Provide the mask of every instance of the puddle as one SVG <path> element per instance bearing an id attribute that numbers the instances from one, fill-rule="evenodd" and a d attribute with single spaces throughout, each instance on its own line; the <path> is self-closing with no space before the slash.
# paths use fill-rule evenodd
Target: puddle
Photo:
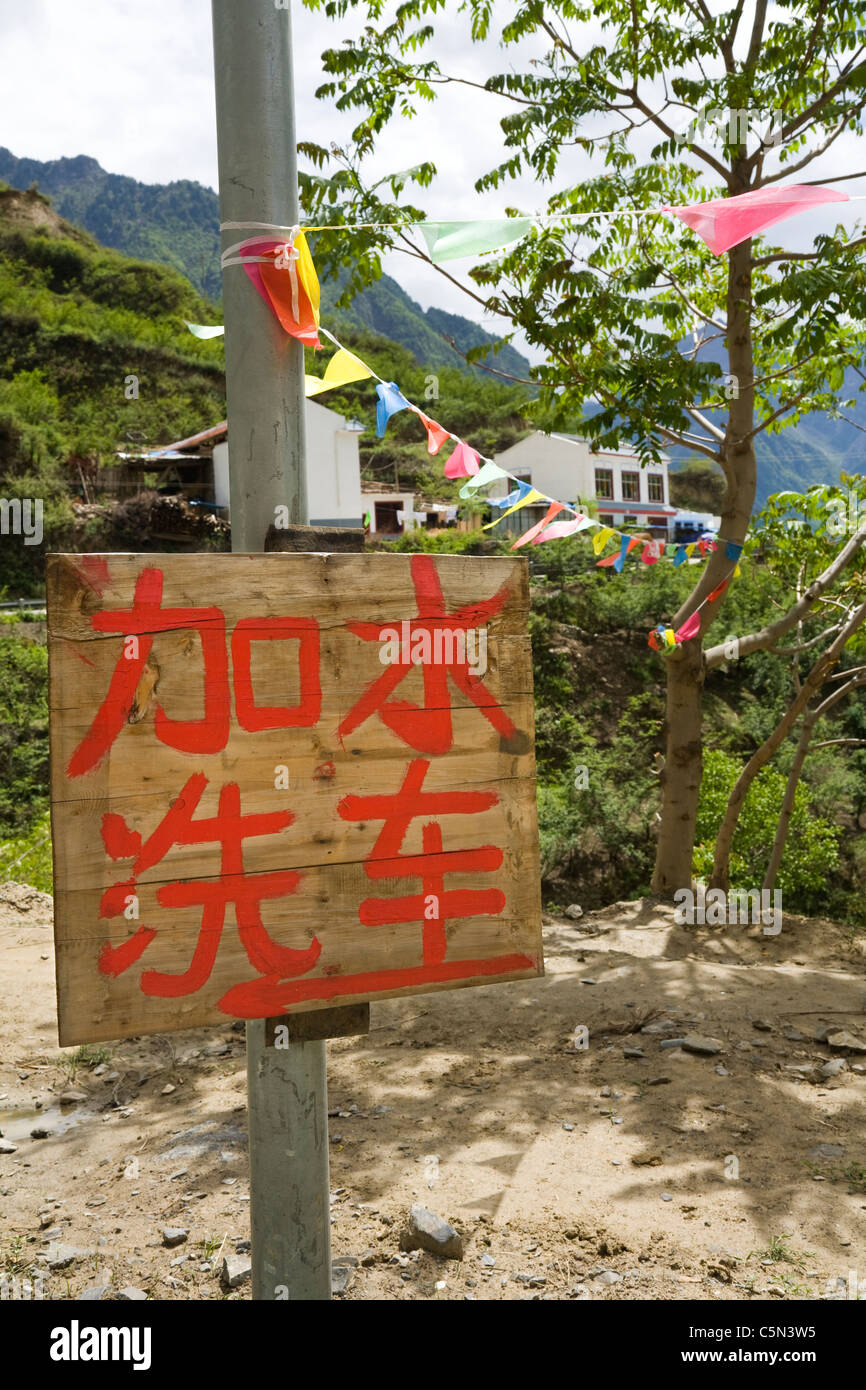
<path id="1" fill-rule="evenodd" d="M 77 1125 L 81 1118 L 78 1107 L 60 1107 L 55 1105 L 38 1109 L 31 1107 L 19 1107 L 0 1111 L 0 1134 L 6 1139 L 13 1142 L 30 1139 L 31 1130 L 35 1128 L 43 1128 L 50 1131 L 50 1137 L 61 1135 Z M 34 1140 L 34 1143 L 45 1142 Z"/>

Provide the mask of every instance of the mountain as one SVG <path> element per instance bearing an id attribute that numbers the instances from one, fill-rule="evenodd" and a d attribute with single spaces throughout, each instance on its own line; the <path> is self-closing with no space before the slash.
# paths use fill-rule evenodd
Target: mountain
<path id="1" fill-rule="evenodd" d="M 40 192 L 48 195 L 61 216 L 89 231 L 99 242 L 136 258 L 157 261 L 181 271 L 200 292 L 216 302 L 221 296 L 218 195 L 211 189 L 189 180 L 151 185 L 105 171 L 96 160 L 83 155 L 46 162 L 16 157 L 7 149 L 0 146 L 0 180 L 22 190 L 36 183 Z M 435 309 L 424 310 L 389 275 L 357 296 L 349 308 L 334 311 L 334 302 L 343 288 L 340 282 L 322 285 L 323 317 L 358 331 L 373 331 L 409 349 L 420 364 L 432 369 L 466 364 L 441 335 L 451 337 L 462 351 L 492 341 L 489 333 L 472 320 Z M 508 344 L 497 355 L 489 354 L 484 362 L 500 371 L 526 378 L 529 362 Z"/>

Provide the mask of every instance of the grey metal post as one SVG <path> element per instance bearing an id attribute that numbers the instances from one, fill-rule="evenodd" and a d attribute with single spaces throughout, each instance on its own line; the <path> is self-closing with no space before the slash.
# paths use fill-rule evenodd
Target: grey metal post
<path id="1" fill-rule="evenodd" d="M 324 1041 L 292 1042 L 283 1050 L 266 1044 L 264 1021 L 247 1023 L 253 1299 L 329 1300 L 331 1295 L 327 1108 Z M 288 506 L 290 522 L 308 522 L 305 476 L 304 362 L 302 345 L 286 335 L 239 265 L 223 272 L 232 544 L 233 551 L 263 551 L 278 506 Z M 221 220 L 294 225 L 298 210 L 290 11 L 271 0 L 212 0 Z M 223 231 L 223 249 L 256 232 Z"/>

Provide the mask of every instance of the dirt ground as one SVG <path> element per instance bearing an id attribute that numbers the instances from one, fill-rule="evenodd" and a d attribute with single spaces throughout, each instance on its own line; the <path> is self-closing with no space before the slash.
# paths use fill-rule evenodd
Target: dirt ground
<path id="1" fill-rule="evenodd" d="M 764 938 L 759 927 L 689 928 L 675 926 L 671 910 L 648 903 L 620 903 L 579 919 L 546 918 L 546 978 L 374 1004 L 370 1036 L 329 1043 L 332 1255 L 348 1258 L 345 1299 L 694 1299 L 866 1297 L 866 942 L 830 923 L 785 916 L 780 936 Z M 0 1156 L 0 1277 L 42 1275 L 45 1298 L 72 1299 L 95 1287 L 108 1299 L 130 1286 L 153 1299 L 250 1298 L 249 1282 L 230 1292 L 221 1281 L 223 1258 L 249 1237 L 243 1025 L 119 1042 L 78 1061 L 57 1045 L 50 899 L 10 884 L 0 890 L 0 1145 L 16 1149 Z M 465 1238 L 462 1262 L 399 1249 L 399 1236 L 412 1203 L 422 1203 L 454 1225 Z M 692 1034 L 716 1039 L 722 1050 L 707 1056 L 662 1043 Z M 861 1040 L 863 1053 L 815 1040 L 828 1024 Z M 166 1249 L 163 1227 L 185 1228 L 188 1239 Z M 819 1071 L 832 1058 L 845 1059 L 837 1075 Z M 59 1096 L 72 1089 L 84 1098 L 60 1106 Z"/>

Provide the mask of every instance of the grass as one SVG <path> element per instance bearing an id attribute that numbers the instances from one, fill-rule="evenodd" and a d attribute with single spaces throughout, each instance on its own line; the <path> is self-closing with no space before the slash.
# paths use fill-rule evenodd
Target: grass
<path id="1" fill-rule="evenodd" d="M 750 1252 L 748 1258 L 755 1255 L 762 1260 L 774 1263 L 787 1263 L 799 1269 L 803 1268 L 805 1261 L 805 1254 L 792 1249 L 788 1243 L 792 1238 L 792 1233 L 773 1236 L 764 1250 Z"/>
<path id="2" fill-rule="evenodd" d="M 852 1190 L 861 1193 L 866 1193 L 866 1164 L 856 1162 L 852 1161 L 843 1171 L 842 1175 L 849 1183 Z"/>
<path id="3" fill-rule="evenodd" d="M 85 1044 L 78 1047 L 72 1052 L 60 1053 L 57 1060 L 60 1067 L 68 1073 L 70 1081 L 74 1080 L 78 1071 L 85 1068 L 92 1069 L 110 1060 L 112 1054 L 110 1049 L 101 1045 Z"/>

